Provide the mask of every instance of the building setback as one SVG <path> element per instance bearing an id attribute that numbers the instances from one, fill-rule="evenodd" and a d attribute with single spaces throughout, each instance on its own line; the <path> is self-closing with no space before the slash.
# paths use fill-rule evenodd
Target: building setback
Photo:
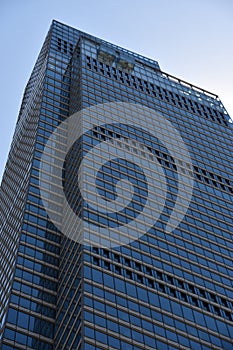
<path id="1" fill-rule="evenodd" d="M 60 23 L 53 21 L 25 90 L 0 190 L 1 209 L 0 254 L 0 346 L 1 350 L 20 349 L 80 349 L 84 350 L 105 349 L 127 350 L 158 349 L 233 349 L 233 241 L 232 200 L 233 188 L 232 123 L 218 96 L 161 71 L 157 62 Z M 62 178 L 62 192 L 59 186 L 59 173 Z M 59 128 L 64 134 L 57 136 Z M 71 131 L 74 135 L 67 142 Z M 72 122 L 69 130 L 68 120 Z"/>

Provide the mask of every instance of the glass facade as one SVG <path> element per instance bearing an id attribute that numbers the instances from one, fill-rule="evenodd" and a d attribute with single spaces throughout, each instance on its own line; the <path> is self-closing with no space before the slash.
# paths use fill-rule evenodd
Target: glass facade
<path id="1" fill-rule="evenodd" d="M 161 71 L 157 62 L 129 51 L 58 22 L 53 21 L 25 91 L 1 187 L 0 294 L 0 348 L 4 350 L 15 349 L 98 349 L 134 350 L 151 349 L 233 349 L 233 245 L 232 241 L 233 223 L 232 218 L 233 200 L 232 123 L 218 96 Z M 82 220 L 79 230 L 81 236 L 91 227 L 101 235 L 109 226 L 115 234 L 112 239 L 117 241 L 120 229 L 137 220 L 136 239 L 129 240 L 128 244 L 85 244 L 66 235 L 50 217 L 41 198 L 39 174 L 42 155 L 46 144 L 52 133 L 70 116 L 84 110 L 90 111 L 89 121 L 82 115 L 79 125 L 82 135 L 68 151 L 64 163 L 63 182 L 66 199 L 76 216 Z M 97 114 L 92 114 L 96 107 L 111 103 L 120 109 L 133 103 L 133 112 L 141 112 L 140 105 L 161 115 L 178 131 L 189 152 L 191 163 L 179 158 L 178 165 L 174 155 L 157 137 L 134 124 L 129 125 L 119 118 L 112 124 L 106 116 L 105 123 L 99 123 Z M 108 152 L 92 156 L 93 161 L 88 163 L 91 172 L 101 158 L 104 162 L 97 173 L 95 184 L 99 197 L 109 202 L 118 200 L 117 185 L 119 181 L 132 183 L 132 199 L 121 211 L 106 213 L 88 204 L 77 185 L 77 170 L 92 151 L 102 144 L 111 144 Z M 148 218 L 158 216 L 149 229 L 145 229 L 146 221 L 141 220 L 140 214 L 146 205 L 150 191 L 147 182 L 153 170 L 142 170 L 144 158 L 149 167 L 156 160 L 166 179 L 166 192 L 161 212 L 148 214 Z M 179 196 L 179 175 L 178 168 L 193 179 L 192 197 L 182 219 L 171 232 L 166 228 Z M 64 211 L 64 202 L 57 197 L 53 200 L 57 221 L 65 219 L 66 229 L 72 234 L 72 222 Z M 115 147 L 119 156 L 108 157 Z M 141 165 L 132 161 L 136 157 L 142 159 Z M 125 159 L 124 154 L 134 154 L 134 158 Z M 185 203 L 185 194 L 181 194 L 180 203 Z M 159 202 L 159 198 L 152 198 L 151 204 Z M 83 184 L 89 182 L 83 176 Z M 57 185 L 48 182 L 49 187 Z M 182 204 L 176 211 L 182 211 Z"/>

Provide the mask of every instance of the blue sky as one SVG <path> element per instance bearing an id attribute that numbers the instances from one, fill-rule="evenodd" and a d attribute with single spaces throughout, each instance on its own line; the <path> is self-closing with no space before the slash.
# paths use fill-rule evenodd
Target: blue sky
<path id="1" fill-rule="evenodd" d="M 219 95 L 229 114 L 233 117 L 233 0 L 97 0 L 82 1 L 78 0 L 0 0 L 0 31 L 1 53 L 0 59 L 1 79 L 1 89 L 0 100 L 1 106 L 0 129 L 1 134 L 0 141 L 1 150 L 0 165 L 0 177 L 4 168 L 13 134 L 23 92 L 36 59 L 52 20 L 56 19 L 84 31 L 159 61 L 162 70 Z"/>

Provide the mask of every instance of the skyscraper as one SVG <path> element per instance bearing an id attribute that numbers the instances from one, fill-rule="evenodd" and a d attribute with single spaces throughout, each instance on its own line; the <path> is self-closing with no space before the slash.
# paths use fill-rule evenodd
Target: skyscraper
<path id="1" fill-rule="evenodd" d="M 232 199 L 233 188 L 232 127 L 229 116 L 217 96 L 161 71 L 157 62 L 57 22 L 53 21 L 25 90 L 9 155 L 1 186 L 1 215 L 0 254 L 1 264 L 0 321 L 1 326 L 0 341 L 2 350 L 17 349 L 128 349 L 233 349 L 233 326 Z"/>

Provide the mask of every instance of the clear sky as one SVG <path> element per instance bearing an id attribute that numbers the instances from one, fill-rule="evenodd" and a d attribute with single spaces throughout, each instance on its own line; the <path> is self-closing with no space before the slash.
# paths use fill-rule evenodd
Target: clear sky
<path id="1" fill-rule="evenodd" d="M 0 0 L 0 41 L 1 45 L 0 66 L 1 73 L 0 98 L 1 109 L 0 122 L 0 178 L 5 165 L 24 89 L 52 20 L 55 19 L 96 36 L 159 61 L 162 70 L 219 95 L 229 114 L 233 117 L 233 0 L 87 0 Z"/>

